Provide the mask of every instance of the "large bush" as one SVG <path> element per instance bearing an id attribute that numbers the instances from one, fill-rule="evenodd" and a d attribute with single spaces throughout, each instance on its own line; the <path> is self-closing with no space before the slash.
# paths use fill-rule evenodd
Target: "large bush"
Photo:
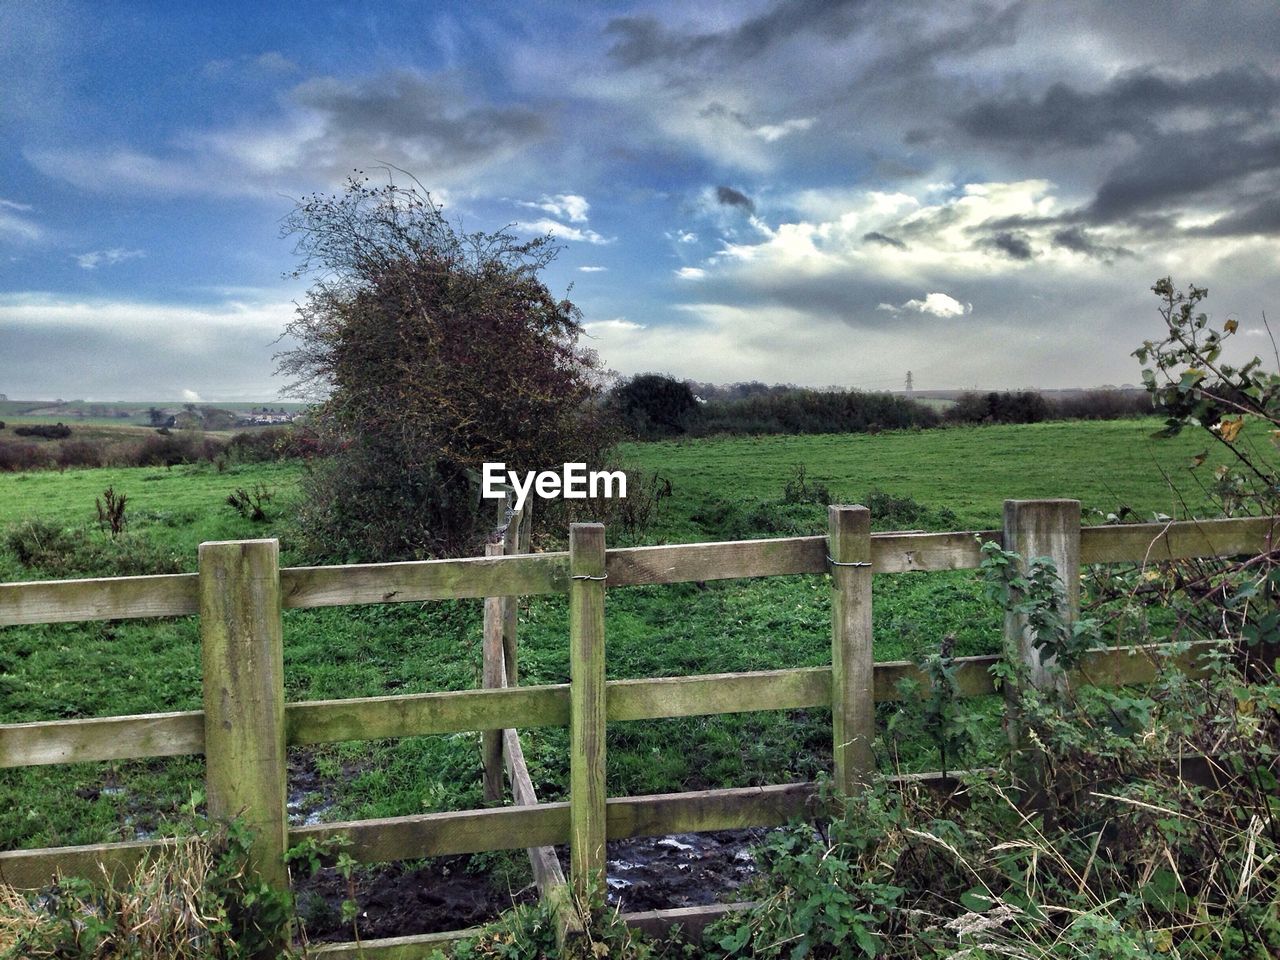
<path id="1" fill-rule="evenodd" d="M 299 203 L 285 223 L 285 234 L 297 237 L 298 274 L 316 278 L 288 331 L 298 345 L 280 355 L 280 370 L 292 378 L 291 393 L 321 400 L 312 417 L 331 455 L 308 474 L 302 520 L 304 539 L 313 553 L 370 560 L 470 551 L 480 525 L 493 516 L 478 500 L 477 476 L 484 461 L 504 461 L 511 470 L 547 469 L 571 460 L 597 464 L 610 438 L 598 402 L 601 374 L 595 354 L 579 345 L 580 313 L 571 302 L 555 298 L 538 275 L 557 252 L 546 237 L 522 243 L 506 232 L 461 234 L 424 193 L 392 184 L 375 188 L 355 177 L 338 196 L 315 195 Z"/>
<path id="2" fill-rule="evenodd" d="M 957 400 L 955 405 L 947 411 L 946 417 L 948 421 L 960 423 L 1036 423 L 1051 418 L 1051 406 L 1042 395 L 1034 391 L 1007 392 L 964 393 Z"/>
<path id="3" fill-rule="evenodd" d="M 610 392 L 608 404 L 616 413 L 623 427 L 639 439 L 648 439 L 675 436 L 685 433 L 699 416 L 699 405 L 690 386 L 685 382 L 666 375 L 647 373 L 634 376 L 617 384 Z"/>

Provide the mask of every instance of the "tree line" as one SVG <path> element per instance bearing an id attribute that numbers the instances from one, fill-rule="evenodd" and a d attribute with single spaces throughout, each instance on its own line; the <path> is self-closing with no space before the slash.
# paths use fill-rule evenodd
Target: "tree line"
<path id="1" fill-rule="evenodd" d="M 687 436 L 838 433 L 938 427 L 949 424 L 1026 423 L 1068 419 L 1111 419 L 1152 415 L 1152 403 L 1148 394 L 1106 388 L 1053 398 L 1035 391 L 974 392 L 962 394 L 953 406 L 941 412 L 915 399 L 891 393 L 850 390 L 823 390 L 748 382 L 724 386 L 680 380 L 664 374 L 644 373 L 622 380 L 609 391 L 605 404 L 629 435 L 641 440 Z"/>

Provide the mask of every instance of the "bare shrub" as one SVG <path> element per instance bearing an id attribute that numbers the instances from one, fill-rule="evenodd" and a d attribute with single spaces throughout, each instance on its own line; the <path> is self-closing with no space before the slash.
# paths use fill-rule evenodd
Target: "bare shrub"
<path id="1" fill-rule="evenodd" d="M 104 492 L 101 498 L 95 498 L 95 503 L 99 528 L 110 533 L 113 538 L 122 533 L 127 523 L 126 514 L 127 495 L 123 493 L 117 494 L 114 490 L 113 486 L 109 486 Z"/>

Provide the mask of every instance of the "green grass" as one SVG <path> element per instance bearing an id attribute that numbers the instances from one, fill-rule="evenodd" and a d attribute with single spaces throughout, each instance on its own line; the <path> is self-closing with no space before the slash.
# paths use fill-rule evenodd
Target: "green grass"
<path id="1" fill-rule="evenodd" d="M 95 501 L 108 486 L 128 496 L 129 529 L 161 547 L 179 552 L 185 569 L 194 570 L 197 545 L 204 541 L 281 535 L 302 467 L 295 463 L 274 463 L 228 466 L 221 472 L 211 462 L 171 467 L 77 469 L 0 474 L 0 530 L 31 518 L 52 519 L 69 526 L 96 524 Z M 240 486 L 251 490 L 256 483 L 265 484 L 273 493 L 275 509 L 270 512 L 275 522 L 256 524 L 242 518 L 224 502 Z M 12 555 L 0 555 L 0 579 L 29 579 L 39 573 L 14 568 Z"/>
<path id="2" fill-rule="evenodd" d="M 694 518 L 714 501 L 777 497 L 784 479 L 803 464 L 810 480 L 826 483 L 836 495 L 851 503 L 873 489 L 910 496 L 929 507 L 952 509 L 966 528 L 999 527 L 1003 500 L 1066 497 L 1082 500 L 1086 523 L 1101 521 L 1101 515 L 1127 505 L 1147 520 L 1155 511 L 1175 516 L 1212 509 L 1200 483 L 1208 483 L 1214 466 L 1226 461 L 1209 439 L 1191 432 L 1167 441 L 1149 437 L 1161 425 L 1156 419 L 969 427 L 872 435 L 777 436 L 661 442 L 631 445 L 624 450 L 627 464 L 657 471 L 671 480 L 675 496 L 664 505 L 663 533 L 672 539 L 697 540 L 709 530 Z M 1193 474 L 1189 469 L 1192 456 L 1208 448 L 1208 462 Z"/>
<path id="3" fill-rule="evenodd" d="M 930 508 L 921 526 L 997 527 L 1005 497 L 1073 496 L 1101 512 L 1126 504 L 1142 515 L 1207 509 L 1209 503 L 1186 466 L 1203 445 L 1190 438 L 1158 443 L 1146 439 L 1154 424 L 1130 421 L 974 428 L 871 436 L 780 437 L 631 445 L 624 451 L 629 465 L 660 471 L 673 482 L 651 540 L 681 541 L 824 531 L 822 503 L 778 504 L 784 483 L 799 464 L 843 501 L 863 500 L 873 488 L 911 497 Z M 824 576 L 621 589 L 610 593 L 607 606 L 608 675 L 629 678 L 821 665 L 829 661 L 829 600 Z M 201 540 L 280 536 L 286 563 L 294 563 L 288 518 L 302 468 L 295 464 L 200 466 L 87 470 L 0 475 L 0 530 L 34 518 L 74 528 L 95 527 L 94 499 L 108 485 L 129 495 L 129 549 L 175 556 L 177 568 L 192 570 Z M 0 723 L 199 708 L 198 625 L 190 619 L 0 629 Z M 291 700 L 475 688 L 480 676 L 480 602 L 460 601 L 285 612 L 286 687 Z M 609 729 L 609 790 L 617 795 L 810 779 L 830 762 L 829 712 L 814 710 L 618 724 Z M 0 771 L 0 848 L 132 839 L 155 829 L 162 815 L 199 786 L 202 762 L 198 758 Z M 478 734 L 292 751 L 296 771 L 317 775 L 325 785 L 303 800 L 303 809 L 327 820 L 405 814 L 481 805 Z M 877 660 L 908 658 L 952 633 L 958 655 L 995 651 L 1001 616 L 983 599 L 974 573 L 876 577 L 874 630 Z M 521 603 L 520 660 L 523 683 L 562 683 L 568 679 L 566 603 L 548 596 Z M 564 730 L 527 732 L 526 753 L 542 797 L 561 797 L 567 777 Z M 224 504 L 228 492 L 261 482 L 276 491 L 270 522 L 253 524 Z M 36 579 L 48 573 L 21 565 L 11 549 L 0 541 L 0 580 Z M 928 767 L 928 752 L 898 744 L 908 763 Z M 87 536 L 103 550 L 124 549 L 92 528 Z"/>

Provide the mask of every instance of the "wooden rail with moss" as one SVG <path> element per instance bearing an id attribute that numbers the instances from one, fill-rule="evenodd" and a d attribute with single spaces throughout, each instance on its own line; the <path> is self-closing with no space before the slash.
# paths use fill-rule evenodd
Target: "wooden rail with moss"
<path id="1" fill-rule="evenodd" d="M 0 725 L 0 768 L 192 754 L 206 755 L 211 811 L 251 815 L 260 841 L 255 854 L 268 880 L 283 882 L 277 867 L 282 847 L 307 838 L 346 837 L 355 859 L 372 862 L 513 848 L 528 848 L 541 891 L 564 891 L 567 882 L 551 846 L 569 843 L 573 868 L 567 881 L 585 894 L 601 881 L 605 839 L 779 824 L 812 811 L 812 783 L 605 799 L 603 737 L 607 722 L 813 707 L 831 708 L 838 786 L 853 791 L 869 773 L 874 701 L 897 700 L 900 679 L 926 680 L 910 662 L 872 663 L 870 644 L 871 575 L 977 568 L 985 540 L 1054 557 L 1066 565 L 1248 555 L 1272 551 L 1277 517 L 1079 528 L 1077 504 L 1059 502 L 1009 503 L 1004 531 L 868 534 L 864 508 L 832 508 L 829 536 L 606 550 L 599 527 L 567 553 L 528 554 L 528 515 L 509 519 L 492 556 L 455 560 L 280 569 L 273 541 L 203 545 L 199 574 L 0 584 L 0 625 L 201 615 L 206 709 L 162 714 Z M 718 579 L 833 573 L 832 667 L 604 682 L 604 605 L 607 588 Z M 279 675 L 282 609 L 449 598 L 486 599 L 486 689 L 285 704 Z M 500 792 L 504 766 L 515 806 L 290 828 L 284 822 L 284 748 L 295 745 L 486 730 L 489 793 Z M 515 597 L 557 593 L 571 596 L 572 675 L 570 684 L 519 687 Z M 159 840 L 0 852 L 0 880 L 20 888 L 40 887 L 57 873 L 89 875 L 132 867 L 167 843 Z M 539 804 L 520 747 L 518 729 L 569 726 L 574 774 L 568 802 Z M 1079 673 L 1086 683 L 1121 684 L 1149 681 L 1166 655 L 1158 647 L 1096 651 Z M 433 948 L 472 931 L 364 942 L 362 955 L 371 958 L 427 957 Z M 956 676 L 963 696 L 992 693 L 994 656 L 959 659 Z M 668 922 L 701 923 L 719 908 L 637 914 L 634 921 L 650 929 Z M 1195 650 L 1171 653 L 1180 669 L 1196 671 Z M 351 945 L 324 945 L 317 956 L 354 956 Z M 1014 617 L 1005 627 L 1015 639 L 1022 628 Z"/>

